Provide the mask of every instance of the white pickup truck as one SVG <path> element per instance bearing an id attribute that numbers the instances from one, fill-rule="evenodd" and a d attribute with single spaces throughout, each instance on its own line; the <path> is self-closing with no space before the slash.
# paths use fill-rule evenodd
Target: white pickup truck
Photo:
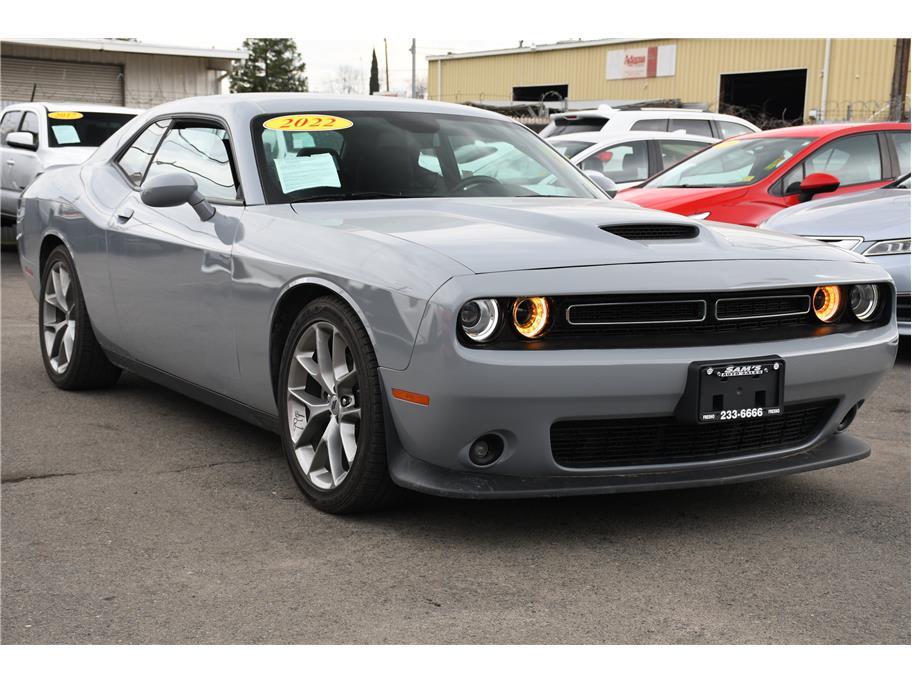
<path id="1" fill-rule="evenodd" d="M 100 144 L 143 110 L 92 104 L 31 102 L 11 105 L 5 108 L 0 116 L 0 147 L 2 154 L 0 169 L 2 176 L 2 199 L 0 203 L 0 214 L 2 218 L 2 235 L 0 239 L 4 244 L 15 243 L 15 223 L 19 197 L 32 180 L 50 167 L 79 164 L 86 160 Z"/>

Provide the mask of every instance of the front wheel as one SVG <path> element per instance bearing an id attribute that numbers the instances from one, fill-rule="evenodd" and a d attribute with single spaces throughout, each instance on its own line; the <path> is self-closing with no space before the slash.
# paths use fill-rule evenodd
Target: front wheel
<path id="1" fill-rule="evenodd" d="M 299 313 L 286 341 L 279 380 L 278 406 L 281 418 L 283 447 L 292 473 L 301 491 L 316 508 L 331 513 L 349 513 L 387 506 L 397 495 L 398 488 L 390 480 L 387 465 L 381 390 L 375 355 L 366 330 L 352 310 L 335 298 L 325 297 L 311 302 Z"/>

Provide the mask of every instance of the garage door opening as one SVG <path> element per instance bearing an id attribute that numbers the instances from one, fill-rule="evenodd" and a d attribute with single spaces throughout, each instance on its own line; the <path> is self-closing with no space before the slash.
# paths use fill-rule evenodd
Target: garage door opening
<path id="1" fill-rule="evenodd" d="M 721 78 L 719 111 L 740 116 L 749 120 L 762 128 L 769 128 L 799 124 L 803 121 L 807 78 L 807 69 L 796 69 L 749 73 L 722 74 Z"/>
<path id="2" fill-rule="evenodd" d="M 558 85 L 513 86 L 512 90 L 512 100 L 518 102 L 565 101 L 568 95 L 568 84 L 562 84 Z"/>

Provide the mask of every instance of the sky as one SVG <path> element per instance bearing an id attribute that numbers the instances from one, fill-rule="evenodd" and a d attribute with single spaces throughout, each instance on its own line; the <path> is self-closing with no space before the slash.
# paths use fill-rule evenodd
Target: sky
<path id="1" fill-rule="evenodd" d="M 304 39 L 295 39 L 299 50 L 306 63 L 311 91 L 327 90 L 336 76 L 339 64 L 346 64 L 360 70 L 366 85 L 369 74 L 372 48 L 377 50 L 381 89 L 385 90 L 384 48 L 383 37 L 376 40 L 336 40 L 316 41 Z M 518 40 L 512 43 L 490 40 L 459 40 L 436 39 L 425 42 L 416 38 L 416 71 L 418 79 L 427 80 L 427 67 L 426 56 L 451 52 L 464 52 L 502 48 L 518 44 Z M 389 37 L 387 41 L 389 60 L 390 91 L 410 91 L 411 71 L 410 37 Z"/>

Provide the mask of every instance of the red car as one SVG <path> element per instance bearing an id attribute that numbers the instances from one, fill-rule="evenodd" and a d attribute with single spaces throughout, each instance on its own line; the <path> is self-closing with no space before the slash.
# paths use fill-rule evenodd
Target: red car
<path id="1" fill-rule="evenodd" d="M 668 211 L 697 218 L 755 227 L 777 211 L 824 193 L 828 195 L 855 192 L 880 187 L 910 170 L 910 125 L 906 123 L 871 123 L 867 124 L 826 124 L 785 128 L 743 135 L 723 141 L 682 161 L 638 186 L 618 193 L 621 199 L 646 207 Z"/>

